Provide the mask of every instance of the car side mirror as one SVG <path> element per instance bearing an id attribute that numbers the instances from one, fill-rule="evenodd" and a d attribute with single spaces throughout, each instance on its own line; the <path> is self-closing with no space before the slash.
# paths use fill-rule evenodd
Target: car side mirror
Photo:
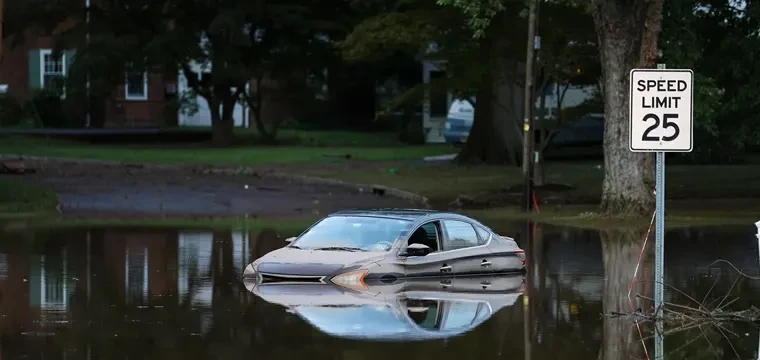
<path id="1" fill-rule="evenodd" d="M 429 254 L 433 250 L 428 246 L 423 244 L 415 243 L 410 245 L 409 245 L 401 255 L 404 256 L 425 256 Z"/>
<path id="2" fill-rule="evenodd" d="M 289 237 L 285 239 L 285 242 L 289 244 L 295 240 L 297 238 L 295 237 Z"/>

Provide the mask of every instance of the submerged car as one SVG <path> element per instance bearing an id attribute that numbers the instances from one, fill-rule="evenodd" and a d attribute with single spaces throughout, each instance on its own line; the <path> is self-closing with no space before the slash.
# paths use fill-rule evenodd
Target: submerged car
<path id="1" fill-rule="evenodd" d="M 373 285 L 359 291 L 327 284 L 301 284 L 284 282 L 259 284 L 248 279 L 244 281 L 247 288 L 258 297 L 268 302 L 283 306 L 291 313 L 295 314 L 321 332 L 335 337 L 379 341 L 410 341 L 439 339 L 459 336 L 477 327 L 503 308 L 513 305 L 524 292 L 525 282 L 524 274 L 513 275 L 481 276 L 446 280 L 429 278 L 412 279 L 393 283 Z"/>
<path id="2" fill-rule="evenodd" d="M 373 283 L 393 283 L 399 280 L 432 277 L 454 277 L 513 273 L 525 271 L 526 262 L 524 252 L 511 237 L 501 236 L 474 219 L 453 213 L 425 210 L 395 209 L 343 211 L 331 214 L 314 224 L 297 237 L 288 239 L 289 244 L 259 258 L 245 268 L 244 277 L 259 283 L 284 282 L 294 283 L 331 284 L 349 288 L 362 289 Z"/>

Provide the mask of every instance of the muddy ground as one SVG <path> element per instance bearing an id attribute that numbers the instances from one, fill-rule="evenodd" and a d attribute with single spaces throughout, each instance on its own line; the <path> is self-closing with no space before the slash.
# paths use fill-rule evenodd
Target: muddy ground
<path id="1" fill-rule="evenodd" d="M 193 169 L 158 169 L 119 165 L 54 163 L 36 164 L 29 163 L 27 167 L 34 168 L 34 173 L 19 175 L 0 175 L 46 186 L 58 192 L 61 213 L 66 216 L 95 218 L 106 217 L 131 218 L 184 218 L 239 217 L 246 216 L 250 218 L 302 216 L 312 214 L 316 211 L 321 215 L 347 208 L 416 207 L 421 205 L 393 197 L 376 195 L 347 186 L 306 184 L 301 181 L 280 179 L 264 175 L 207 174 Z"/>

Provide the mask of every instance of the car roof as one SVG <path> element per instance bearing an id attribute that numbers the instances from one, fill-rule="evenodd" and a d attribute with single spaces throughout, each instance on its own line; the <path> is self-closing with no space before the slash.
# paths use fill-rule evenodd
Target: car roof
<path id="1" fill-rule="evenodd" d="M 358 209 L 344 210 L 329 214 L 328 216 L 365 216 L 380 217 L 413 221 L 415 221 L 423 217 L 459 217 L 457 218 L 473 220 L 466 216 L 450 212 L 426 209 L 413 209 L 391 208 L 386 208 L 382 209 Z"/>

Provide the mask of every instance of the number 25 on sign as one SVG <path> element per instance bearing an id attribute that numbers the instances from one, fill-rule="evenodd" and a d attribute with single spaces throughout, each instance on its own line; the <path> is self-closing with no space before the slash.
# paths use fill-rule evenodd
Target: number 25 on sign
<path id="1" fill-rule="evenodd" d="M 636 152 L 691 152 L 693 147 L 693 71 L 686 69 L 633 69 L 630 73 L 630 150 Z"/>

